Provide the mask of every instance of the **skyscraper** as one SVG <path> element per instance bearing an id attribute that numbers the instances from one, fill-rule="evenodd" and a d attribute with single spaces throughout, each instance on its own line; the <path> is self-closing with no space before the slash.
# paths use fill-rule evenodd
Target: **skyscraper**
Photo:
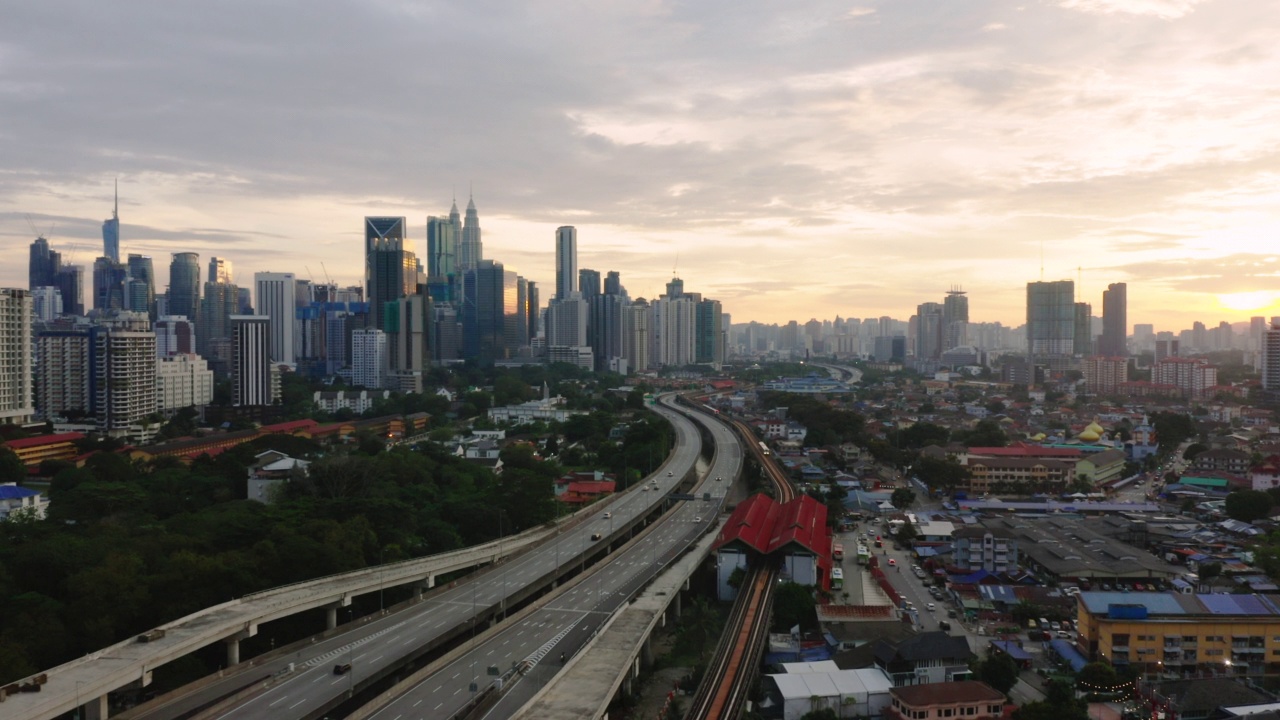
<path id="1" fill-rule="evenodd" d="M 584 268 L 579 270 L 578 277 L 578 290 L 589 302 L 591 298 L 601 295 L 601 276 L 599 271 Z"/>
<path id="2" fill-rule="evenodd" d="M 200 317 L 197 321 L 198 330 L 197 339 L 197 352 L 207 360 L 217 373 L 225 377 L 229 371 L 230 351 L 232 334 L 231 315 L 242 314 L 239 305 L 239 288 L 234 284 L 218 282 L 206 282 L 204 286 L 204 296 L 202 300 Z"/>
<path id="3" fill-rule="evenodd" d="M 373 320 L 372 327 L 383 328 L 386 304 L 413 293 L 413 286 L 416 282 L 416 270 L 411 270 L 406 264 L 412 256 L 404 250 L 406 220 L 402 217 L 365 217 L 365 270 L 366 292 Z M 263 312 L 261 306 L 257 310 Z"/>
<path id="4" fill-rule="evenodd" d="M 209 259 L 207 282 L 213 283 L 234 284 L 233 278 L 232 261 L 214 256 Z"/>
<path id="5" fill-rule="evenodd" d="M 427 257 L 429 281 L 446 281 L 449 277 L 457 274 L 459 246 L 462 229 L 457 220 L 456 202 L 449 217 L 428 216 L 427 221 Z"/>
<path id="6" fill-rule="evenodd" d="M 200 279 L 201 275 L 198 252 L 174 253 L 170 266 L 170 276 L 167 297 L 167 314 L 184 316 L 193 321 L 198 318 L 200 302 Z"/>
<path id="7" fill-rule="evenodd" d="M 125 284 L 127 280 L 127 269 L 120 263 L 108 257 L 100 257 L 95 260 L 93 274 L 93 308 L 99 310 L 116 310 L 125 309 Z"/>
<path id="8" fill-rule="evenodd" d="M 576 227 L 568 226 L 557 227 L 555 235 L 556 270 L 556 290 L 555 299 L 560 300 L 566 299 L 576 292 L 578 279 Z"/>
<path id="9" fill-rule="evenodd" d="M 938 359 L 943 349 L 944 310 L 943 304 L 931 302 L 921 303 L 917 308 L 916 358 L 924 360 Z"/>
<path id="10" fill-rule="evenodd" d="M 97 431 L 110 437 L 132 438 L 140 442 L 149 441 L 149 434 L 140 421 L 156 412 L 156 337 L 145 314 L 122 311 L 102 319 L 90 330 L 92 359 L 90 366 L 90 389 Z"/>
<path id="11" fill-rule="evenodd" d="M 61 266 L 61 258 L 58 252 L 51 250 L 46 238 L 41 236 L 31 243 L 29 251 L 29 282 L 28 289 L 33 290 L 38 287 L 55 286 L 57 274 Z"/>
<path id="12" fill-rule="evenodd" d="M 470 198 L 466 210 L 465 218 L 463 223 L 458 262 L 458 269 L 464 271 L 476 267 L 483 258 L 483 250 L 480 225 L 478 219 L 478 215 L 473 198 Z M 456 211 L 450 215 L 455 217 Z"/>
<path id="13" fill-rule="evenodd" d="M 259 272 L 254 275 L 257 300 L 257 316 L 267 318 L 269 337 L 269 361 L 277 363 L 295 364 L 296 360 L 294 347 L 296 314 L 296 279 L 294 273 Z M 236 353 L 241 352 L 237 345 Z"/>
<path id="14" fill-rule="evenodd" d="M 1103 294 L 1103 330 L 1098 342 L 1098 355 L 1113 357 L 1124 357 L 1128 355 L 1127 342 L 1127 285 L 1123 283 L 1112 283 Z"/>
<path id="15" fill-rule="evenodd" d="M 697 303 L 695 327 L 695 362 L 702 364 L 710 364 L 714 369 L 719 369 L 724 360 L 725 329 L 723 323 L 721 302 L 708 299 Z"/>
<path id="16" fill-rule="evenodd" d="M 1032 357 L 1067 356 L 1073 354 L 1075 331 L 1074 281 L 1030 282 L 1027 286 L 1027 316 L 1026 331 L 1029 353 Z"/>
<path id="17" fill-rule="evenodd" d="M 1273 319 L 1269 329 L 1265 330 L 1262 336 L 1261 355 L 1261 388 L 1273 401 L 1280 397 L 1280 324 Z"/>
<path id="18" fill-rule="evenodd" d="M 260 406 L 269 405 L 273 403 L 270 360 L 270 339 L 269 318 L 262 316 L 245 316 L 237 315 L 231 317 L 233 337 L 232 384 L 232 405 L 237 406 Z"/>
<path id="19" fill-rule="evenodd" d="M 1092 309 L 1090 303 L 1076 302 L 1074 306 L 1073 355 L 1086 356 L 1094 354 L 1092 327 Z"/>
<path id="20" fill-rule="evenodd" d="M 352 381 L 353 385 L 370 389 L 378 389 L 385 387 L 388 368 L 387 335 L 382 330 L 374 328 L 356 329 L 352 335 Z"/>
<path id="21" fill-rule="evenodd" d="M 71 315 L 83 315 L 85 311 L 83 293 L 83 267 L 78 265 L 67 265 L 60 267 L 55 276 L 55 284 L 61 294 L 64 314 Z"/>
<path id="22" fill-rule="evenodd" d="M 465 359 L 473 359 L 483 364 L 510 357 L 514 352 L 519 334 L 516 324 L 520 322 L 517 305 L 517 274 L 496 261 L 480 260 L 476 266 L 464 272 L 463 310 L 463 354 Z"/>
<path id="23" fill-rule="evenodd" d="M 32 363 L 32 300 L 27 290 L 15 288 L 0 288 L 0 348 L 4 348 L 0 355 L 0 424 L 22 424 L 30 421 L 34 413 L 34 379 Z"/>
<path id="24" fill-rule="evenodd" d="M 969 345 L 967 331 L 969 320 L 969 308 L 968 299 L 964 291 L 958 288 L 953 288 L 947 292 L 943 305 L 943 351 L 959 347 Z"/>
<path id="25" fill-rule="evenodd" d="M 102 230 L 104 245 L 104 256 L 118 264 L 120 260 L 119 249 L 120 237 L 118 209 L 118 180 L 115 187 L 115 199 L 111 218 L 103 222 Z"/>
<path id="26" fill-rule="evenodd" d="M 626 292 L 621 283 L 619 271 L 609 271 L 606 276 L 604 283 L 604 293 L 607 295 L 625 295 Z"/>
<path id="27" fill-rule="evenodd" d="M 155 282 L 155 276 L 152 257 L 136 254 L 129 254 L 127 262 L 128 281 L 126 287 L 126 306 L 130 311 L 154 314 Z"/>

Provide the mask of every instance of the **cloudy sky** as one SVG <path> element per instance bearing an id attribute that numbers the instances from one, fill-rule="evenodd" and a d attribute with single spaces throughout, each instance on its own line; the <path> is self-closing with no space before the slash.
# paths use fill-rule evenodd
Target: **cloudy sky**
<path id="1" fill-rule="evenodd" d="M 243 285 L 260 269 L 360 281 L 363 215 L 406 215 L 420 256 L 425 254 L 425 221 L 474 189 L 487 256 L 551 287 L 554 227 L 578 226 L 581 267 L 620 271 L 632 296 L 655 296 L 674 269 L 691 289 L 722 300 L 736 322 L 890 315 L 903 319 L 954 285 L 969 291 L 972 320 L 1022 324 L 1027 280 L 1081 279 L 1077 297 L 1099 308 L 1109 282 L 1129 282 L 1130 319 L 1168 330 L 1280 311 L 1280 0 L 1132 0 L 783 2 L 777 0 L 457 2 L 230 0 L 215 3 L 0 0 L 0 285 L 26 286 L 26 247 L 38 231 L 79 264 L 101 254 L 100 222 L 110 214 L 112 179 L 120 178 L 123 252 L 152 254 L 163 283 L 171 251 L 230 257 Z"/>

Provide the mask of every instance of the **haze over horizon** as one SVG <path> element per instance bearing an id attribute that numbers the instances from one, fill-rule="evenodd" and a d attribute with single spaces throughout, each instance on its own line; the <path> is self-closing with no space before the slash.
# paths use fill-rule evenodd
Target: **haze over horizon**
<path id="1" fill-rule="evenodd" d="M 113 177 L 121 179 L 121 251 L 152 255 L 163 286 L 172 251 L 230 258 L 243 285 L 260 269 L 357 285 L 362 279 L 362 216 L 405 215 L 420 259 L 425 257 L 425 216 L 446 214 L 453 195 L 464 205 L 472 182 L 484 234 L 485 255 L 550 288 L 555 226 L 577 225 L 581 267 L 620 271 L 631 296 L 655 297 L 674 270 L 691 290 L 721 300 L 735 322 L 888 315 L 902 320 L 955 285 L 969 292 L 972 320 L 1022 325 L 1027 281 L 1081 278 L 1076 295 L 1098 313 L 1107 283 L 1128 282 L 1129 321 L 1169 330 L 1280 314 L 1276 240 L 1280 235 L 1280 0 L 1068 0 L 1032 3 L 820 2 L 797 7 L 763 3 L 419 3 L 383 1 L 176 6 L 164 3 L 8 3 L 0 31 L 0 181 L 0 286 L 26 287 L 26 247 L 38 232 L 86 268 L 101 251 L 101 221 L 110 215 Z"/>

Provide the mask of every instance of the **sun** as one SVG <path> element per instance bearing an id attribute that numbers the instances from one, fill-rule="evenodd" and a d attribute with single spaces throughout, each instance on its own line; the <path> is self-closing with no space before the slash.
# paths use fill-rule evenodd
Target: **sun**
<path id="1" fill-rule="evenodd" d="M 1217 296 L 1218 303 L 1224 308 L 1237 311 L 1250 311 L 1259 310 L 1267 307 L 1276 304 L 1278 292 L 1274 291 L 1254 291 L 1248 292 L 1221 294 Z"/>

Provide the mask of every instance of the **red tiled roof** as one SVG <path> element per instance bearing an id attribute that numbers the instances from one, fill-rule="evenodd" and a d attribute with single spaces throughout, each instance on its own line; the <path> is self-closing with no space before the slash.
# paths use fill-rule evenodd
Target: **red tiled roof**
<path id="1" fill-rule="evenodd" d="M 717 550 L 730 542 L 739 541 L 758 552 L 767 554 L 769 550 L 769 538 L 779 506 L 772 498 L 762 494 L 756 494 L 744 502 L 739 504 L 722 529 L 712 549 Z"/>
<path id="2" fill-rule="evenodd" d="M 567 487 L 567 492 L 579 494 L 592 494 L 613 493 L 616 489 L 616 482 L 612 481 L 574 481 L 569 483 Z"/>
<path id="3" fill-rule="evenodd" d="M 319 423 L 312 419 L 305 419 L 264 426 L 260 429 L 266 433 L 288 433 L 300 430 L 318 427 Z"/>
<path id="4" fill-rule="evenodd" d="M 826 524 L 827 507 L 808 495 L 803 494 L 780 507 L 780 512 L 774 526 L 768 552 L 772 552 L 791 543 L 796 543 L 820 556 L 830 553 L 831 544 Z"/>
<path id="5" fill-rule="evenodd" d="M 832 564 L 832 539 L 826 523 L 827 507 L 805 494 L 781 505 L 763 494 L 757 494 L 738 506 L 721 531 L 713 547 L 715 551 L 736 541 L 762 554 L 770 554 L 791 545 L 796 545 L 815 554 L 824 588 L 828 586 Z"/>
<path id="6" fill-rule="evenodd" d="M 20 439 L 5 441 L 0 445 L 6 446 L 12 449 L 21 449 L 76 441 L 86 437 L 81 433 L 62 433 L 60 434 L 52 434 Z"/>

